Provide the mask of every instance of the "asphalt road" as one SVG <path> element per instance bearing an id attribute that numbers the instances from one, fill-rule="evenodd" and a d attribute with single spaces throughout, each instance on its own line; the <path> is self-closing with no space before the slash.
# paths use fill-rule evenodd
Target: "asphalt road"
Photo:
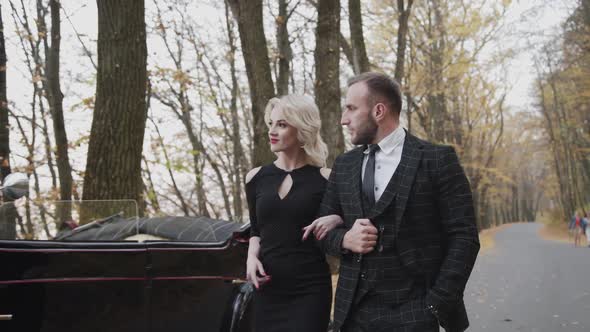
<path id="1" fill-rule="evenodd" d="M 498 332 L 509 331 L 544 332 L 569 331 L 590 331 L 590 247 L 574 248 L 572 244 L 558 242 L 541 239 L 537 234 L 541 225 L 533 223 L 513 225 L 497 233 L 494 248 L 479 256 L 465 291 L 465 299 L 471 324 L 469 332 L 490 331 Z"/>

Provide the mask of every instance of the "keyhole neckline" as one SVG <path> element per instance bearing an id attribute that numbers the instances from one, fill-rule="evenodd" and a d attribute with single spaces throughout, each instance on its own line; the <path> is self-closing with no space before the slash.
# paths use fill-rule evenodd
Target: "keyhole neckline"
<path id="1" fill-rule="evenodd" d="M 312 166 L 313 165 L 307 164 L 306 164 L 300 167 L 290 170 L 286 170 L 279 167 L 274 163 L 276 162 L 273 162 L 271 163 L 274 168 L 284 173 L 289 174 L 305 169 Z"/>

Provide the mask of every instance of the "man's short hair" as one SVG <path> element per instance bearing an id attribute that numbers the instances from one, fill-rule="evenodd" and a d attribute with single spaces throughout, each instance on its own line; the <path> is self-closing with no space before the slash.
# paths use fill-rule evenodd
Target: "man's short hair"
<path id="1" fill-rule="evenodd" d="M 380 102 L 388 104 L 387 106 L 399 115 L 401 113 L 402 105 L 402 100 L 401 89 L 399 83 L 385 74 L 374 72 L 365 72 L 348 79 L 348 87 L 354 84 L 362 82 L 366 84 L 369 91 L 368 102 L 371 107 Z"/>

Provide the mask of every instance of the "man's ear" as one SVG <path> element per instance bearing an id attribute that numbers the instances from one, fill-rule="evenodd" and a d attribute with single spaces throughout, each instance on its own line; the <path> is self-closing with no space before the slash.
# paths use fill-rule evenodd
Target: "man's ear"
<path id="1" fill-rule="evenodd" d="M 385 118 L 385 113 L 387 110 L 384 104 L 380 103 L 377 103 L 374 107 L 375 120 L 378 121 L 379 121 Z"/>

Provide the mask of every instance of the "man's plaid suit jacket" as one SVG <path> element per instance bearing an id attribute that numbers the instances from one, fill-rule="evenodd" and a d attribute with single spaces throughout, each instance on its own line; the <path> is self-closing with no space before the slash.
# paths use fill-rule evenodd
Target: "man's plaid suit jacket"
<path id="1" fill-rule="evenodd" d="M 383 245 L 392 247 L 391 252 L 401 258 L 403 266 L 409 274 L 426 281 L 428 287 L 425 302 L 437 310 L 439 323 L 448 331 L 462 331 L 469 325 L 463 300 L 463 292 L 479 251 L 479 241 L 470 186 L 453 147 L 431 144 L 406 133 L 402 156 L 398 170 L 403 172 L 399 188 L 393 188 L 393 181 L 389 183 L 386 189 L 371 211 L 363 215 L 362 203 L 361 174 L 364 148 L 358 147 L 341 155 L 335 160 L 320 210 L 320 216 L 337 214 L 343 217 L 344 224 L 331 231 L 320 243 L 325 252 L 341 258 L 339 279 L 334 310 L 335 332 L 340 328 L 349 313 L 354 299 L 361 266 L 359 255 L 342 251 L 342 242 L 344 235 L 353 225 L 358 218 L 377 220 L 381 218 L 392 218 L 393 227 L 386 228 L 381 240 Z M 383 268 L 387 269 L 387 262 L 385 258 Z"/>

